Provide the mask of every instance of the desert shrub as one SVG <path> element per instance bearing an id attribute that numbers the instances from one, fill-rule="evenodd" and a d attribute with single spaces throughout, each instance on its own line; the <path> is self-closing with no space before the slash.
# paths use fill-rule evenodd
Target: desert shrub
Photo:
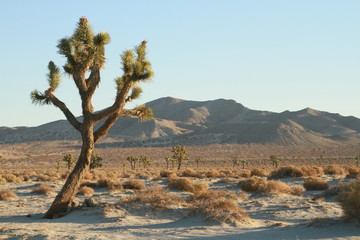
<path id="1" fill-rule="evenodd" d="M 252 169 L 250 174 L 252 175 L 250 176 L 260 176 L 258 177 L 268 175 L 268 172 L 267 171 L 263 169 L 255 168 L 256 169 Z"/>
<path id="2" fill-rule="evenodd" d="M 271 172 L 270 177 L 271 178 L 277 179 L 278 178 L 298 178 L 304 176 L 304 172 L 299 168 L 290 166 L 286 167 L 282 167 Z"/>
<path id="3" fill-rule="evenodd" d="M 342 175 L 346 174 L 346 170 L 340 166 L 338 165 L 332 165 L 325 167 L 324 172 L 325 174 L 332 175 Z"/>
<path id="4" fill-rule="evenodd" d="M 124 189 L 124 185 L 118 181 L 110 181 L 107 186 L 107 190 L 110 192 L 112 192 L 119 191 Z"/>
<path id="5" fill-rule="evenodd" d="M 0 183 L 6 183 L 7 182 L 6 178 L 2 177 L 0 177 Z"/>
<path id="6" fill-rule="evenodd" d="M 11 174 L 6 174 L 2 176 L 4 177 L 2 178 L 5 178 L 7 182 L 22 182 L 23 180 L 19 177 L 15 176 L 17 175 Z"/>
<path id="7" fill-rule="evenodd" d="M 238 176 L 243 178 L 247 178 L 251 176 L 251 171 L 247 170 L 243 170 L 239 172 L 238 175 Z"/>
<path id="8" fill-rule="evenodd" d="M 16 195 L 15 191 L 11 190 L 2 190 L 4 191 L 0 191 L 0 200 L 10 200 L 17 199 L 17 195 Z"/>
<path id="9" fill-rule="evenodd" d="M 205 176 L 208 178 L 217 178 L 221 177 L 221 175 L 219 171 L 214 169 L 209 170 L 208 172 L 206 172 Z"/>
<path id="10" fill-rule="evenodd" d="M 305 178 L 303 185 L 306 190 L 325 190 L 329 188 L 328 183 L 324 180 L 321 179 L 317 177 L 310 177 L 306 179 Z"/>
<path id="11" fill-rule="evenodd" d="M 169 175 L 176 174 L 171 170 L 161 170 L 160 172 L 160 176 L 163 177 L 169 177 Z"/>
<path id="12" fill-rule="evenodd" d="M 191 202 L 195 211 L 200 212 L 205 215 L 206 218 L 211 221 L 224 222 L 230 223 L 243 222 L 248 222 L 250 219 L 247 213 L 241 208 L 240 208 L 236 202 L 237 198 L 235 194 L 225 191 L 221 191 L 212 190 L 196 196 L 191 199 Z"/>
<path id="13" fill-rule="evenodd" d="M 134 179 L 130 179 L 123 184 L 124 189 L 129 189 L 144 190 L 146 189 L 146 185 L 145 184 L 142 180 Z"/>
<path id="14" fill-rule="evenodd" d="M 291 187 L 291 194 L 297 196 L 301 196 L 304 190 L 304 189 L 303 187 L 298 185 L 295 185 Z"/>
<path id="15" fill-rule="evenodd" d="M 359 179 L 350 183 L 339 186 L 339 193 L 337 197 L 337 200 L 340 204 L 344 212 L 345 217 L 356 220 L 356 221 L 360 221 L 360 200 L 359 202 L 360 196 L 360 181 Z"/>
<path id="16" fill-rule="evenodd" d="M 181 176 L 186 177 L 191 177 L 202 178 L 203 176 L 202 174 L 191 168 L 189 168 L 185 169 L 182 173 Z"/>
<path id="17" fill-rule="evenodd" d="M 319 174 L 318 171 L 318 170 L 311 166 L 303 166 L 305 167 L 301 167 L 301 170 L 304 174 L 304 176 L 315 176 Z"/>
<path id="18" fill-rule="evenodd" d="M 261 187 L 261 186 L 266 185 L 267 181 L 267 179 L 255 176 L 249 178 L 248 179 L 242 180 L 239 181 L 238 186 L 239 188 L 240 186 L 241 190 L 248 192 L 258 192 Z"/>
<path id="19" fill-rule="evenodd" d="M 222 178 L 223 177 L 235 177 L 237 176 L 235 172 L 231 170 L 224 170 L 220 172 Z"/>
<path id="20" fill-rule="evenodd" d="M 323 167 L 315 166 L 312 167 L 316 170 L 318 176 L 319 175 L 324 175 L 324 171 Z"/>
<path id="21" fill-rule="evenodd" d="M 113 182 L 114 181 L 106 177 L 102 176 L 99 177 L 101 178 L 97 180 L 97 185 L 96 187 L 100 188 L 109 187 Z"/>
<path id="22" fill-rule="evenodd" d="M 348 166 L 346 169 L 348 173 L 348 175 L 346 176 L 351 177 L 356 177 L 360 175 L 360 168 L 357 167 L 352 165 L 353 166 Z"/>
<path id="23" fill-rule="evenodd" d="M 174 193 L 170 193 L 167 191 L 158 186 L 151 186 L 150 188 L 144 191 L 142 191 L 136 194 L 134 194 L 128 197 L 123 200 L 123 203 L 142 202 L 146 204 L 150 204 L 151 206 L 156 207 L 168 208 L 171 206 L 185 203 L 185 200 L 181 198 Z"/>
<path id="24" fill-rule="evenodd" d="M 94 192 L 93 188 L 85 186 L 84 186 L 80 187 L 80 188 L 78 192 L 78 194 L 86 196 L 91 196 L 95 193 Z"/>
<path id="25" fill-rule="evenodd" d="M 169 187 L 175 189 L 182 191 L 189 192 L 196 194 L 200 194 L 207 191 L 208 189 L 208 184 L 204 183 L 194 183 L 191 179 L 181 177 L 183 178 L 176 178 L 170 179 Z"/>
<path id="26" fill-rule="evenodd" d="M 31 191 L 38 194 L 43 194 L 47 195 L 55 191 L 47 184 L 41 184 L 40 186 L 36 187 Z"/>
<path id="27" fill-rule="evenodd" d="M 248 179 L 242 180 L 238 183 L 238 185 L 243 191 L 250 192 L 264 193 L 281 194 L 286 194 L 301 195 L 302 190 L 298 187 L 291 187 L 287 184 L 283 182 L 271 180 L 269 182 L 267 179 L 255 176 L 249 178 Z"/>

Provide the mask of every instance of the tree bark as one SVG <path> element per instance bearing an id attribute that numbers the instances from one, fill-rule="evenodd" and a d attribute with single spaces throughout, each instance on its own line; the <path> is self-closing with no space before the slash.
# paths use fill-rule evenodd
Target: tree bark
<path id="1" fill-rule="evenodd" d="M 94 142 L 93 131 L 94 123 L 84 123 L 83 126 L 82 137 L 83 143 L 81 152 L 78 160 L 73 170 L 70 174 L 67 180 L 62 189 L 58 194 L 52 204 L 48 210 L 45 214 L 44 218 L 52 219 L 61 217 L 67 214 L 71 209 L 73 202 L 73 200 L 78 190 L 83 179 L 84 175 L 88 170 L 90 166 L 91 161 L 91 157 L 94 147 Z"/>

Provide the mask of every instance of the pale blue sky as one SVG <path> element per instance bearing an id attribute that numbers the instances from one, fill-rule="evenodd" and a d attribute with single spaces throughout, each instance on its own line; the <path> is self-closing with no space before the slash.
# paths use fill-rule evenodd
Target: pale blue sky
<path id="1" fill-rule="evenodd" d="M 52 60 L 61 67 L 65 60 L 57 52 L 56 45 L 59 39 L 72 34 L 79 17 L 87 16 L 95 32 L 107 31 L 113 40 L 107 47 L 107 63 L 102 76 L 102 82 L 94 100 L 94 106 L 99 109 L 109 106 L 113 102 L 115 91 L 113 79 L 121 74 L 120 55 L 123 50 L 132 48 L 144 39 L 148 40 L 148 55 L 156 75 L 152 82 L 143 85 L 144 93 L 134 104 L 129 104 L 129 108 L 161 97 L 170 96 L 190 100 L 233 99 L 251 109 L 279 112 L 287 110 L 296 111 L 307 107 L 330 112 L 360 117 L 360 1 L 304 0 L 300 1 L 282 0 L 223 0 L 204 0 L 160 1 L 156 0 L 118 1 L 69 0 L 61 1 L 34 0 L 30 1 L 2 0 L 0 4 L 0 27 L 1 31 L 0 58 L 1 85 L 0 92 L 0 126 L 35 126 L 63 118 L 62 112 L 53 106 L 36 106 L 31 104 L 30 93 L 35 88 L 42 91 L 47 88 L 46 73 L 48 61 Z M 63 81 L 56 94 L 77 115 L 81 115 L 79 97 L 73 81 L 64 76 Z"/>

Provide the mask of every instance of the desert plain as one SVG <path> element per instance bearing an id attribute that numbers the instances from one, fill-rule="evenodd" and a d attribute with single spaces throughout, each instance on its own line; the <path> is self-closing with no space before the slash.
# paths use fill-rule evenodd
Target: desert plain
<path id="1" fill-rule="evenodd" d="M 360 229 L 356 217 L 347 216 L 341 202 L 341 192 L 350 182 L 356 182 L 359 175 L 357 144 L 348 144 L 328 146 L 287 146 L 244 144 L 237 144 L 194 146 L 187 147 L 189 158 L 177 171 L 177 166 L 167 165 L 164 158 L 171 155 L 171 147 L 153 148 L 112 148 L 110 144 L 100 144 L 95 150 L 103 159 L 103 167 L 89 171 L 86 175 L 79 193 L 76 197 L 73 210 L 63 217 L 55 219 L 43 219 L 44 214 L 63 185 L 69 171 L 62 160 L 64 155 L 70 153 L 76 157 L 80 150 L 80 141 L 57 141 L 55 142 L 37 142 L 0 145 L 1 164 L 0 175 L 0 239 L 275 239 L 360 239 Z M 149 166 L 138 165 L 132 170 L 126 159 L 130 156 L 147 155 L 151 161 Z M 270 160 L 270 155 L 276 155 L 280 160 L 277 169 Z M 244 165 L 231 162 L 234 155 L 245 161 Z M 314 179 L 316 185 L 305 184 Z M 195 163 L 195 157 L 200 157 L 202 161 Z"/>

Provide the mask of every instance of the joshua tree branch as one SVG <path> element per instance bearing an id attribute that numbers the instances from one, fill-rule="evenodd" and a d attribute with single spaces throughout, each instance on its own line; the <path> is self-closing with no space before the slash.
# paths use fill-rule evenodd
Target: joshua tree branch
<path id="1" fill-rule="evenodd" d="M 51 101 L 51 103 L 57 107 L 63 112 L 67 119 L 72 125 L 76 130 L 81 131 L 81 125 L 82 125 L 76 118 L 68 108 L 65 103 L 64 103 L 52 94 L 49 94 L 47 98 Z"/>

